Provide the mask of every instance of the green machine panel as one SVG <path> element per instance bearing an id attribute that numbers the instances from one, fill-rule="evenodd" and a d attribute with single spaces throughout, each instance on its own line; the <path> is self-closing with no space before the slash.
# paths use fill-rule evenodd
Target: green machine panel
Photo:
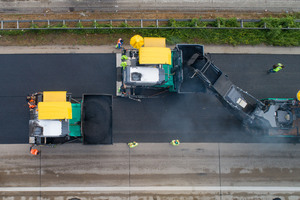
<path id="1" fill-rule="evenodd" d="M 70 131 L 69 135 L 73 137 L 80 137 L 81 135 L 81 125 L 80 127 L 81 121 L 81 104 L 77 103 L 72 103 L 72 119 L 69 120 L 69 131 Z"/>

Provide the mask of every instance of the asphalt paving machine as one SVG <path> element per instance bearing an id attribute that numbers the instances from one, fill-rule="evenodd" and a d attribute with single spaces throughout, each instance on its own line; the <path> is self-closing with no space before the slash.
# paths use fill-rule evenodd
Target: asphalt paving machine
<path id="1" fill-rule="evenodd" d="M 81 98 L 72 98 L 71 94 L 64 91 L 45 91 L 32 94 L 27 96 L 28 105 L 30 110 L 29 131 L 29 143 L 33 145 L 39 145 L 60 144 L 70 142 L 80 141 L 84 144 L 112 144 L 112 95 L 96 94 L 83 94 Z"/>
<path id="2" fill-rule="evenodd" d="M 292 136 L 299 137 L 300 119 L 300 90 L 297 94 L 297 98 L 270 98 L 259 100 L 254 97 L 247 92 L 238 87 L 231 82 L 226 74 L 225 74 L 209 59 L 208 55 L 204 55 L 204 47 L 200 45 L 177 44 L 175 48 L 182 53 L 182 69 L 188 68 L 194 73 L 192 77 L 198 77 L 203 83 L 221 102 L 228 109 L 241 120 L 247 129 L 254 134 L 274 136 Z"/>
<path id="3" fill-rule="evenodd" d="M 134 99 L 154 97 L 167 92 L 178 92 L 183 79 L 182 75 L 181 60 L 181 52 L 176 50 L 172 50 L 166 47 L 166 43 L 165 38 L 156 38 L 146 37 L 144 38 L 138 35 L 131 38 L 130 43 L 133 49 L 123 49 L 122 52 L 116 55 L 117 78 L 116 95 L 119 96 L 126 97 Z"/>

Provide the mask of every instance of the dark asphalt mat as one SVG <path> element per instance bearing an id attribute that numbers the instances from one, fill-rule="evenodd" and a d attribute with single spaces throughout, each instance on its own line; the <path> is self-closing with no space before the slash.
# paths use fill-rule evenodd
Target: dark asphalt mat
<path id="1" fill-rule="evenodd" d="M 29 114 L 25 99 L 28 93 L 47 90 L 66 90 L 78 98 L 84 93 L 98 93 L 115 94 L 115 87 L 116 75 L 114 54 L 51 54 L 49 55 L 0 55 L 0 110 L 1 128 L 0 143 L 28 143 L 28 126 Z M 200 94 L 165 94 L 162 98 L 144 99 L 141 103 L 128 99 L 114 98 L 113 119 L 113 142 L 127 142 L 133 140 L 144 142 L 167 142 L 172 139 L 177 138 L 184 142 L 285 142 L 286 140 L 270 138 L 262 138 L 252 137 L 246 134 L 240 122 L 230 114 L 212 94 L 198 93 Z M 275 97 L 294 97 L 299 88 L 299 79 L 300 69 L 297 65 L 300 59 L 300 55 L 247 55 L 215 54 L 211 56 L 218 67 L 228 74 L 233 83 L 258 98 Z M 278 73 L 267 75 L 266 71 L 277 62 L 283 63 L 287 67 Z"/>
<path id="2" fill-rule="evenodd" d="M 242 134 L 243 130 L 240 121 L 236 120 L 218 101 L 214 96 L 209 95 L 203 94 L 172 94 L 162 97 L 164 98 L 149 99 L 145 99 L 140 103 L 127 99 L 122 99 L 118 98 L 114 100 L 113 125 L 114 123 L 114 142 L 122 142 L 124 139 L 135 140 L 142 142 L 167 142 L 173 139 L 177 138 L 185 142 L 217 141 L 229 135 L 237 135 Z"/>
<path id="3" fill-rule="evenodd" d="M 112 95 L 84 95 L 82 105 L 83 109 L 81 117 L 81 127 L 82 131 L 81 132 L 83 136 L 83 144 L 113 144 L 112 131 Z"/>
<path id="4" fill-rule="evenodd" d="M 260 54 L 262 55 L 248 54 L 213 54 L 212 59 L 216 65 L 218 67 L 229 76 L 229 79 L 236 85 L 254 96 L 259 99 L 268 98 L 272 97 L 275 98 L 295 98 L 298 90 L 300 90 L 300 82 L 299 78 L 300 70 L 299 63 L 300 59 L 300 55 L 268 55 Z M 277 73 L 267 74 L 267 70 L 271 69 L 273 65 L 279 63 L 279 62 L 285 65 L 285 68 Z"/>
<path id="5" fill-rule="evenodd" d="M 0 125 L 1 129 L 0 134 L 0 144 L 11 144 L 28 143 L 29 141 L 29 124 L 28 126 L 29 120 L 29 112 L 27 103 L 25 97 L 1 97 L 0 100 L 1 109 L 0 116 Z"/>
<path id="6" fill-rule="evenodd" d="M 45 55 L 34 54 L 32 55 L 0 55 L 0 89 L 1 93 L 0 96 L 25 96 L 30 93 L 41 91 L 46 91 L 65 90 L 73 94 L 73 96 L 80 97 L 84 93 L 98 93 L 98 92 L 110 94 L 115 93 L 116 77 L 115 58 L 115 54 L 49 54 Z"/>

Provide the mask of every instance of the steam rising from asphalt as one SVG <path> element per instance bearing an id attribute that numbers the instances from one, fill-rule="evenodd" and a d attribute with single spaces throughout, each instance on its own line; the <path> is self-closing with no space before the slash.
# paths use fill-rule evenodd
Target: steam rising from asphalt
<path id="1" fill-rule="evenodd" d="M 169 104 L 165 103 L 164 111 L 161 117 L 161 125 L 163 130 L 168 130 L 168 136 L 172 139 L 177 138 L 184 141 L 195 142 L 225 142 L 237 142 L 244 139 L 240 136 L 245 136 L 243 127 L 241 122 L 236 119 L 223 106 L 214 96 L 209 94 L 200 93 L 198 94 L 181 94 L 173 95 L 165 99 Z"/>

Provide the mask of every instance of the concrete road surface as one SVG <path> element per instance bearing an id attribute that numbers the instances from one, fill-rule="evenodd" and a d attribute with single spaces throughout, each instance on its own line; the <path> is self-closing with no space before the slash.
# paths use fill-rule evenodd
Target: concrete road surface
<path id="1" fill-rule="evenodd" d="M 183 143 L 179 146 L 175 147 L 167 143 L 156 144 L 142 143 L 130 150 L 125 143 L 118 143 L 113 145 L 101 146 L 84 146 L 80 144 L 67 144 L 53 148 L 47 147 L 41 147 L 41 154 L 35 157 L 28 154 L 28 145 L 0 145 L 0 196 L 4 199 L 40 199 L 37 197 L 56 199 L 70 199 L 75 196 L 84 199 L 93 197 L 97 199 L 150 199 L 154 198 L 169 199 L 175 198 L 182 199 L 269 199 L 277 197 L 293 200 L 300 199 L 300 169 L 299 164 L 300 154 L 299 145 L 283 144 L 235 144 L 213 143 Z"/>
<path id="2" fill-rule="evenodd" d="M 127 11 L 172 11 L 189 12 L 193 11 L 216 10 L 252 11 L 267 11 L 265 10 L 276 12 L 296 12 L 300 11 L 300 4 L 299 0 L 287 0 L 283 1 L 273 0 L 247 0 L 249 1 L 241 0 L 46 0 L 48 1 L 42 0 L 0 0 L 0 12 L 5 13 L 40 13 L 50 10 L 56 12 L 90 11 L 112 12 Z"/>

